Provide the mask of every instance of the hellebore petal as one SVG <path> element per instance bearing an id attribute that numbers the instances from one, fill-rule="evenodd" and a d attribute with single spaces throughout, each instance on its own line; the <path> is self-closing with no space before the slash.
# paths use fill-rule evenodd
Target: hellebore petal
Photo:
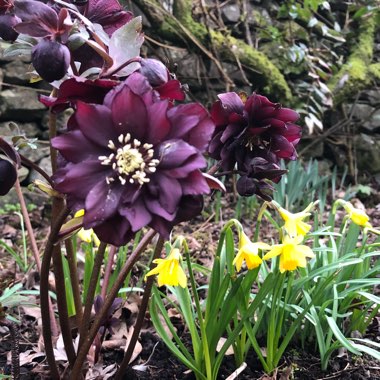
<path id="1" fill-rule="evenodd" d="M 32 62 L 33 66 L 39 75 L 48 82 L 61 79 L 67 72 L 70 62 L 70 51 L 66 46 L 54 41 L 46 40 L 42 39 L 32 50 Z"/>

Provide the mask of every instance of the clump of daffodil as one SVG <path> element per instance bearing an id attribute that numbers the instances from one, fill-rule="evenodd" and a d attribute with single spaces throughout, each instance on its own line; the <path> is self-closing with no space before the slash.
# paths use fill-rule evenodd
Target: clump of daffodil
<path id="1" fill-rule="evenodd" d="M 303 211 L 296 213 L 292 213 L 283 208 L 276 202 L 272 201 L 271 203 L 278 211 L 285 223 L 283 227 L 286 231 L 289 236 L 294 237 L 301 235 L 302 236 L 307 234 L 311 228 L 311 225 L 307 224 L 303 220 L 311 215 L 310 211 L 318 202 L 318 201 L 310 203 Z"/>
<path id="2" fill-rule="evenodd" d="M 242 230 L 239 234 L 239 248 L 238 253 L 232 263 L 236 266 L 237 271 L 240 271 L 243 261 L 245 261 L 246 265 L 249 270 L 256 268 L 262 264 L 262 260 L 258 254 L 259 250 L 269 250 L 270 246 L 266 243 L 260 242 L 253 243 Z"/>
<path id="3" fill-rule="evenodd" d="M 186 287 L 187 281 L 185 273 L 183 269 L 180 264 L 181 256 L 180 252 L 178 248 L 173 248 L 167 258 L 163 259 L 156 259 L 152 262 L 158 265 L 146 274 L 145 278 L 152 275 L 158 275 L 157 277 L 158 285 L 161 286 L 165 285 Z"/>
<path id="4" fill-rule="evenodd" d="M 277 256 L 280 256 L 279 268 L 281 273 L 288 271 L 292 271 L 300 267 L 304 268 L 307 264 L 306 258 L 314 258 L 315 256 L 311 248 L 305 245 L 301 245 L 303 240 L 303 236 L 299 236 L 293 237 L 286 235 L 283 240 L 282 244 L 274 245 L 269 252 L 264 255 L 263 260 L 270 259 Z"/>
<path id="5" fill-rule="evenodd" d="M 354 223 L 362 227 L 368 228 L 372 228 L 372 226 L 369 222 L 369 217 L 364 210 L 354 207 L 350 202 L 346 201 L 340 199 L 336 201 L 337 204 L 341 204 L 347 213 L 350 220 Z"/>
<path id="6" fill-rule="evenodd" d="M 80 239 L 84 242 L 89 243 L 94 242 L 95 246 L 99 247 L 100 243 L 99 239 L 93 230 L 94 229 L 87 229 L 81 228 L 78 232 L 77 234 Z M 75 213 L 74 218 L 84 217 L 84 209 L 81 209 Z"/>

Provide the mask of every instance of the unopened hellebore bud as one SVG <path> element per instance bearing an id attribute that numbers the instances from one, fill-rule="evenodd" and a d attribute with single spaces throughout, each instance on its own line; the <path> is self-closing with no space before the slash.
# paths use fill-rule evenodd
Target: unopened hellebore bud
<path id="1" fill-rule="evenodd" d="M 46 40 L 42 40 L 33 48 L 32 55 L 32 64 L 39 75 L 45 80 L 49 82 L 61 79 L 65 75 L 70 64 L 70 51 L 66 46 L 54 41 Z"/>
<path id="2" fill-rule="evenodd" d="M 13 28 L 15 25 L 21 22 L 20 18 L 14 15 L 10 14 L 2 14 L 4 15 L 0 15 L 0 38 L 1 38 L 6 41 L 12 42 L 16 40 L 19 34 Z"/>
<path id="3" fill-rule="evenodd" d="M 153 87 L 162 85 L 166 83 L 169 79 L 169 74 L 168 70 L 164 64 L 160 61 L 155 59 L 142 59 L 140 63 L 141 67 L 140 72 L 147 78 L 149 82 Z"/>
<path id="4" fill-rule="evenodd" d="M 9 161 L 4 159 L 0 159 L 0 196 L 3 196 L 7 194 L 10 190 L 16 181 L 17 177 L 17 171 L 14 165 Z"/>

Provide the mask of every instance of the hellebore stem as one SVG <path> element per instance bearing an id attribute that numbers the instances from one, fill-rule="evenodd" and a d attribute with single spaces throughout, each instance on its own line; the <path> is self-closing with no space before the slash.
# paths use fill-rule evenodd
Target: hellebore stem
<path id="1" fill-rule="evenodd" d="M 29 216 L 24 196 L 23 196 L 19 179 L 17 178 L 16 182 L 15 183 L 15 188 L 19 201 L 21 207 L 21 211 L 24 219 L 25 224 L 29 237 L 31 247 L 34 259 L 35 259 L 37 267 L 39 274 L 41 271 L 41 263 L 39 250 L 36 241 L 34 233 Z"/>
<path id="2" fill-rule="evenodd" d="M 51 186 L 53 186 L 53 182 L 48 174 L 41 168 L 35 163 L 19 153 L 19 155 L 21 159 L 21 163 L 25 166 L 34 170 L 40 174 Z"/>
<path id="3" fill-rule="evenodd" d="M 104 303 L 99 312 L 96 316 L 89 332 L 84 338 L 85 339 L 82 345 L 79 349 L 76 361 L 69 380 L 76 380 L 80 379 L 82 368 L 88 352 L 108 311 L 116 297 L 126 278 L 141 254 L 156 234 L 155 230 L 149 230 L 129 257 L 125 265 L 121 270 L 107 297 L 105 298 Z"/>
<path id="4" fill-rule="evenodd" d="M 86 337 L 87 337 L 90 324 L 91 315 L 91 311 L 93 306 L 95 293 L 99 277 L 100 271 L 102 265 L 107 244 L 103 242 L 101 242 L 96 254 L 90 280 L 86 298 L 82 321 L 80 328 L 79 350 L 83 344 Z"/>
<path id="5" fill-rule="evenodd" d="M 137 318 L 135 324 L 133 333 L 131 338 L 128 344 L 127 350 L 120 366 L 115 376 L 115 380 L 122 380 L 123 375 L 127 368 L 133 354 L 135 346 L 139 336 L 144 320 L 150 297 L 152 288 L 154 282 L 155 276 L 150 276 L 147 280 Z M 153 257 L 153 260 L 159 257 L 162 251 L 165 239 L 160 236 L 156 245 Z M 151 269 L 153 269 L 154 265 L 152 260 Z"/>
<path id="6" fill-rule="evenodd" d="M 54 220 L 45 249 L 41 265 L 40 284 L 40 300 L 42 323 L 42 329 L 46 356 L 51 373 L 50 373 L 52 380 L 59 380 L 60 376 L 56 365 L 52 341 L 52 335 L 49 308 L 49 274 L 50 264 L 55 244 L 57 241 L 60 229 L 66 218 L 69 214 L 69 210 L 65 208 L 60 213 Z"/>
<path id="7" fill-rule="evenodd" d="M 70 279 L 72 287 L 76 314 L 76 320 L 78 329 L 81 325 L 83 318 L 83 314 L 81 297 L 77 271 L 77 262 L 76 257 L 74 251 L 73 244 L 71 239 L 65 239 L 65 245 L 67 256 L 68 263 L 70 271 Z"/>
<path id="8" fill-rule="evenodd" d="M 117 247 L 111 245 L 109 251 L 108 259 L 104 274 L 104 278 L 101 290 L 101 296 L 103 300 L 104 300 L 107 294 L 108 284 L 109 286 L 109 280 L 111 275 L 114 258 L 115 255 L 117 251 Z"/>
<path id="9" fill-rule="evenodd" d="M 130 64 L 135 62 L 140 63 L 141 61 L 141 57 L 134 57 L 123 63 L 110 72 L 105 72 L 104 77 L 110 77 L 116 74 L 116 73 L 124 68 Z"/>

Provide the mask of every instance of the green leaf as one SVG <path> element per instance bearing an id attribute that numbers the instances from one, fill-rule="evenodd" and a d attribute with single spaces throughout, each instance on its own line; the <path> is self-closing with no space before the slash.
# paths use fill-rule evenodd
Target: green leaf
<path id="1" fill-rule="evenodd" d="M 360 351 L 356 348 L 355 348 L 354 344 L 347 339 L 341 331 L 333 318 L 329 316 L 326 316 L 326 319 L 334 335 L 343 346 L 349 351 L 357 355 L 361 355 Z"/>

